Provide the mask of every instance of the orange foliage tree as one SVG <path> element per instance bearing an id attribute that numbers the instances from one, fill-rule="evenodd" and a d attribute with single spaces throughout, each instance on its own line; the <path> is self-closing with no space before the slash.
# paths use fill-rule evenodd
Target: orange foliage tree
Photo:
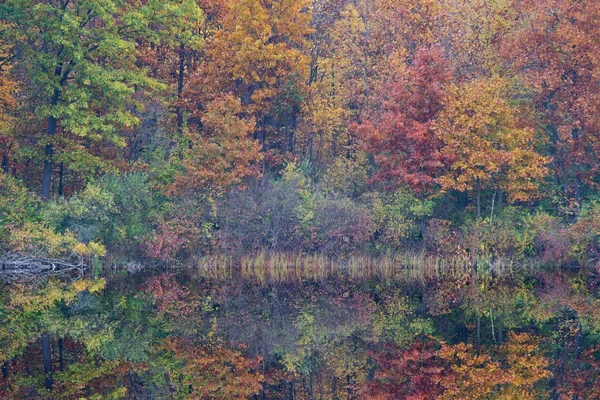
<path id="1" fill-rule="evenodd" d="M 259 171 L 254 163 L 262 159 L 259 143 L 249 137 L 254 130 L 255 125 L 254 120 L 242 117 L 242 106 L 240 100 L 228 94 L 222 98 L 215 100 L 207 105 L 205 114 L 202 119 L 203 129 L 199 132 L 192 130 L 187 134 L 191 143 L 191 148 L 184 150 L 182 164 L 184 172 L 177 176 L 175 182 L 171 185 L 170 192 L 174 194 L 180 194 L 187 191 L 200 190 L 219 191 L 233 185 L 240 184 L 245 177 L 258 175 Z"/>
<path id="2" fill-rule="evenodd" d="M 540 180 L 547 173 L 546 164 L 548 160 L 537 153 L 534 148 L 535 131 L 519 117 L 519 109 L 510 102 L 507 82 L 499 77 L 489 79 L 478 79 L 452 87 L 445 101 L 445 106 L 436 123 L 436 137 L 444 144 L 441 152 L 449 164 L 439 179 L 442 190 L 475 191 L 477 196 L 477 210 L 480 215 L 480 194 L 482 189 L 505 190 L 512 201 L 525 201 L 535 196 Z"/>
<path id="3" fill-rule="evenodd" d="M 285 139 L 277 135 L 285 126 L 276 123 L 279 114 L 286 114 L 293 126 L 295 103 L 299 102 L 298 88 L 304 84 L 308 70 L 308 60 L 304 52 L 310 28 L 310 9 L 308 0 L 272 0 L 266 1 L 245 0 L 226 3 L 221 26 L 207 46 L 205 56 L 186 87 L 183 101 L 190 112 L 191 123 L 199 122 L 206 105 L 224 94 L 233 94 L 241 99 L 243 112 L 254 117 L 257 123 L 255 137 L 260 140 L 265 149 L 274 148 L 289 151 Z"/>
<path id="4" fill-rule="evenodd" d="M 191 344 L 179 339 L 169 338 L 164 342 L 164 348 L 172 353 L 175 363 L 169 371 L 175 382 L 179 379 L 181 392 L 190 398 L 199 399 L 223 399 L 246 398 L 259 392 L 261 388 L 261 383 L 264 379 L 261 373 L 256 372 L 260 364 L 260 360 L 248 358 L 238 351 L 219 346 L 209 347 Z"/>

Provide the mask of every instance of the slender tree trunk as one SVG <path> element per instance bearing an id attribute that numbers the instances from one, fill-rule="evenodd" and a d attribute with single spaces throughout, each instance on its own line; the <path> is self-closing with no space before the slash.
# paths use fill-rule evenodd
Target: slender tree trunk
<path id="1" fill-rule="evenodd" d="M 44 334 L 41 339 L 42 351 L 43 362 L 44 372 L 46 376 L 45 383 L 45 387 L 48 391 L 52 389 L 53 382 L 52 375 L 52 359 L 50 337 L 48 334 Z"/>
<path id="2" fill-rule="evenodd" d="M 352 379 L 350 375 L 348 375 L 346 376 L 347 392 L 347 400 L 351 400 L 352 396 L 352 392 L 351 379 Z"/>
<path id="3" fill-rule="evenodd" d="M 574 193 L 575 199 L 579 205 L 580 203 L 581 205 L 581 184 L 578 174 L 579 176 L 579 165 L 575 165 L 574 168 L 574 175 L 573 179 L 574 187 Z"/>
<path id="4" fill-rule="evenodd" d="M 45 157 L 43 174 L 42 183 L 42 187 L 41 196 L 43 200 L 48 200 L 50 196 L 51 187 L 51 183 L 53 164 L 53 157 L 54 151 L 52 141 L 51 143 L 52 138 L 56 132 L 57 124 L 57 119 L 53 116 L 48 117 L 48 127 L 47 131 L 48 141 L 45 148 Z"/>
<path id="5" fill-rule="evenodd" d="M 574 191 L 574 195 L 577 202 L 579 205 L 581 202 L 581 183 L 579 177 L 580 167 L 577 161 L 573 167 L 573 175 Z M 580 139 L 579 133 L 579 129 L 574 129 L 572 133 L 573 140 L 577 143 Z"/>
<path id="6" fill-rule="evenodd" d="M 581 350 L 581 331 L 582 329 L 578 322 L 578 324 L 577 329 L 574 336 L 574 352 L 573 352 L 575 360 L 578 360 L 580 356 Z"/>
<path id="7" fill-rule="evenodd" d="M 313 393 L 313 375 L 311 371 L 309 374 L 309 376 L 308 393 L 310 397 L 311 400 L 315 400 L 315 397 Z"/>
<path id="8" fill-rule="evenodd" d="M 495 191 L 492 200 L 491 208 L 490 221 L 490 227 L 492 226 L 493 222 L 494 211 L 495 203 L 497 192 L 498 191 Z"/>
<path id="9" fill-rule="evenodd" d="M 339 398 L 337 395 L 337 377 L 335 377 L 333 378 L 332 387 L 332 400 L 339 400 Z"/>
<path id="10" fill-rule="evenodd" d="M 481 188 L 480 184 L 479 179 L 477 179 L 476 186 L 476 200 L 477 214 L 477 218 L 480 218 L 481 216 Z"/>
<path id="11" fill-rule="evenodd" d="M 498 196 L 496 208 L 497 209 L 497 213 L 499 216 L 502 212 L 503 204 L 503 193 L 502 189 L 498 189 Z"/>
<path id="12" fill-rule="evenodd" d="M 65 163 L 61 162 L 59 168 L 59 177 L 58 194 L 59 196 L 63 196 L 64 178 L 64 164 Z"/>
<path id="13" fill-rule="evenodd" d="M 495 344 L 499 344 L 498 343 L 496 339 L 496 334 L 494 325 L 494 321 L 492 312 L 492 308 L 490 308 L 490 313 L 491 329 L 493 340 Z"/>
<path id="14" fill-rule="evenodd" d="M 46 136 L 48 141 L 46 145 L 45 152 L 44 170 L 43 171 L 41 196 L 44 201 L 48 200 L 50 196 L 53 165 L 53 160 L 54 150 L 52 140 L 57 131 L 57 118 L 53 115 L 48 116 Z M 69 75 L 70 70 L 65 71 L 64 74 L 61 65 L 55 69 L 55 76 L 60 79 L 60 85 L 62 86 L 66 81 Z M 49 102 L 52 110 L 59 102 L 60 97 L 62 93 L 61 89 L 55 88 L 52 96 Z"/>

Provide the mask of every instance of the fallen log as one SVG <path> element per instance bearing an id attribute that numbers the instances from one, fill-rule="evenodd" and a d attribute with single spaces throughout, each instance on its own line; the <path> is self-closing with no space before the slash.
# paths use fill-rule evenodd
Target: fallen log
<path id="1" fill-rule="evenodd" d="M 84 276 L 88 268 L 82 257 L 73 257 L 69 260 L 38 257 L 20 254 L 9 253 L 0 257 L 0 281 L 9 282 L 23 281 L 53 276 L 70 277 L 77 279 Z"/>

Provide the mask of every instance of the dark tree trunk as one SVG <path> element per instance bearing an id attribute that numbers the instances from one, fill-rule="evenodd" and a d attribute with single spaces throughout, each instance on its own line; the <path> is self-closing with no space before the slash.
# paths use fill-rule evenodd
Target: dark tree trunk
<path id="1" fill-rule="evenodd" d="M 62 161 L 59 166 L 59 177 L 58 194 L 59 196 L 63 196 L 64 178 L 64 164 Z"/>
<path id="2" fill-rule="evenodd" d="M 352 398 L 352 387 L 351 385 L 352 381 L 352 377 L 349 375 L 346 376 L 347 392 L 347 400 L 351 400 Z"/>
<path id="3" fill-rule="evenodd" d="M 53 160 L 54 150 L 52 140 L 53 136 L 56 134 L 57 128 L 57 119 L 52 115 L 48 116 L 47 137 L 48 142 L 45 149 L 45 157 L 42 181 L 42 189 L 41 196 L 43 200 L 48 200 L 50 196 L 53 165 Z M 51 99 L 50 104 L 52 108 L 57 105 L 61 94 L 59 89 L 56 88 Z M 57 68 L 56 72 L 56 76 L 62 76 L 62 68 Z M 69 73 L 67 73 L 61 83 L 65 80 Z"/>
<path id="4" fill-rule="evenodd" d="M 477 217 L 480 218 L 481 216 L 481 186 L 478 178 L 476 185 L 476 201 L 477 213 Z"/>
<path id="5" fill-rule="evenodd" d="M 50 115 L 48 118 L 48 124 L 46 133 L 48 141 L 46 145 L 45 152 L 44 169 L 43 171 L 41 196 L 44 201 L 48 200 L 50 196 L 53 165 L 53 160 L 54 150 L 52 140 L 57 131 L 57 125 L 58 121 L 54 115 Z M 62 65 L 57 67 L 55 71 L 55 77 L 59 78 L 60 87 L 55 88 L 52 96 L 50 100 L 51 112 L 59 103 L 59 101 L 62 94 L 62 90 L 68 79 L 73 67 L 76 63 L 72 59 L 64 71 Z"/>
<path id="6" fill-rule="evenodd" d="M 44 334 L 41 339 L 42 348 L 42 352 L 44 372 L 46 376 L 45 383 L 45 387 L 47 390 L 51 390 L 53 385 L 52 372 L 52 355 L 51 350 L 50 335 Z"/>
<path id="7" fill-rule="evenodd" d="M 43 174 L 42 183 L 42 187 L 41 196 L 43 200 L 48 200 L 50 196 L 51 186 L 51 182 L 53 166 L 53 160 L 52 160 L 54 152 L 53 145 L 51 141 L 52 138 L 56 132 L 57 122 L 56 118 L 51 115 L 48 119 L 48 127 L 47 131 L 48 141 L 45 148 L 45 157 Z"/>
<path id="8" fill-rule="evenodd" d="M 573 175 L 574 193 L 575 199 L 579 205 L 581 203 L 581 184 L 579 175 L 580 173 L 580 166 L 577 161 L 573 168 Z M 580 140 L 579 131 L 578 129 L 574 129 L 572 133 L 573 140 L 576 142 Z"/>

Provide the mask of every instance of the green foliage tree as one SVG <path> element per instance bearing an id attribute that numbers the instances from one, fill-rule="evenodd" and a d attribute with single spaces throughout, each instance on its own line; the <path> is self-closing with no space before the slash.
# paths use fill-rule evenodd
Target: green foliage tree
<path id="1" fill-rule="evenodd" d="M 135 126 L 138 122 L 131 109 L 141 106 L 135 95 L 141 91 L 161 88 L 159 82 L 148 77 L 145 71 L 136 65 L 136 39 L 153 34 L 152 25 L 158 22 L 164 25 L 178 24 L 180 15 L 179 6 L 200 13 L 194 1 L 147 1 L 140 5 L 133 1 L 117 0 L 10 0 L 0 4 L 0 20 L 6 22 L 0 27 L 3 38 L 11 47 L 22 71 L 32 112 L 31 119 L 36 122 L 36 135 L 42 133 L 39 144 L 44 148 L 42 159 L 44 164 L 43 170 L 41 196 L 46 200 L 50 197 L 55 159 L 88 174 L 99 168 L 106 169 L 110 167 L 91 147 L 111 145 L 122 147 L 126 144 L 121 132 Z"/>

